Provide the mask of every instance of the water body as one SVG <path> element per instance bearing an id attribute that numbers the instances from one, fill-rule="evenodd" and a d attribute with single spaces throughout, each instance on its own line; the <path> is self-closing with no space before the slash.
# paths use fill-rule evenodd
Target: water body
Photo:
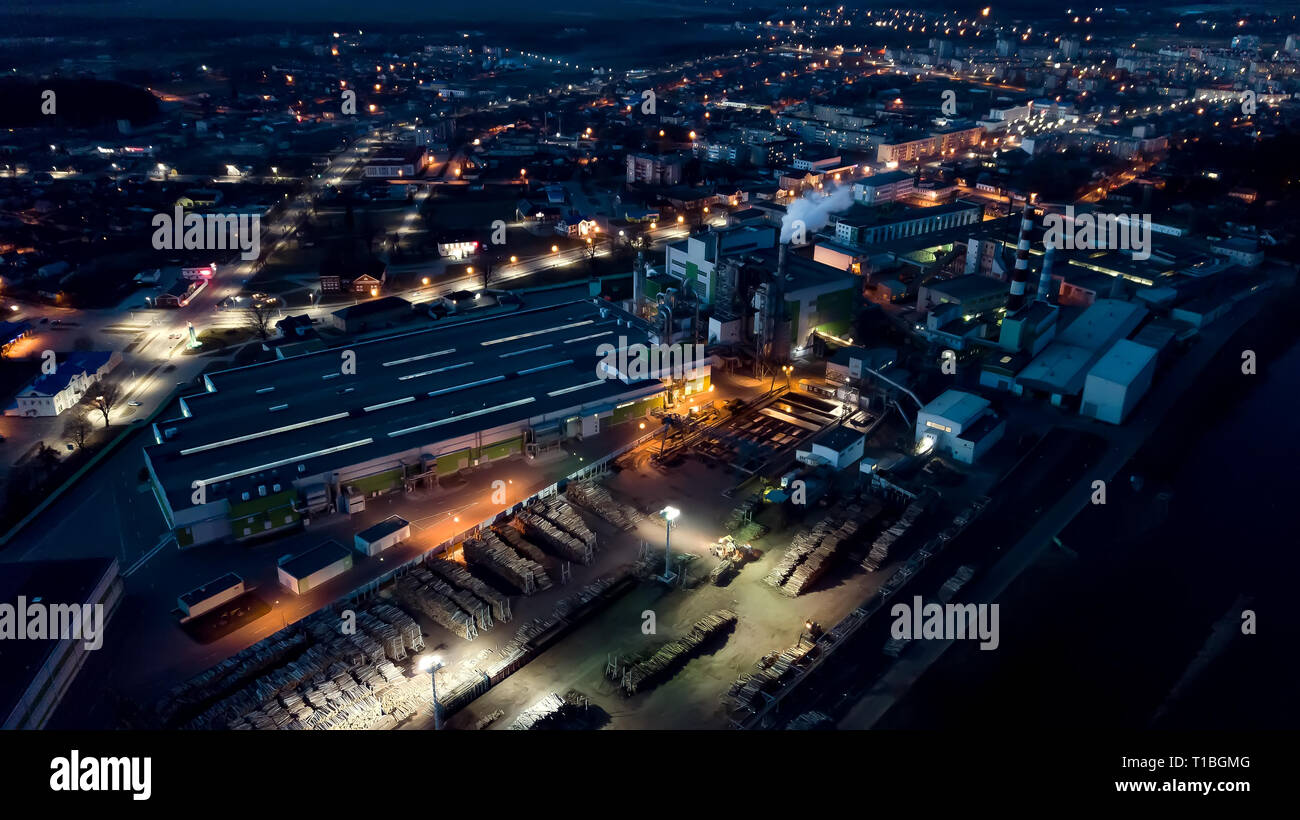
<path id="1" fill-rule="evenodd" d="M 1070 552 L 1053 549 L 1014 583 L 1002 600 L 1000 650 L 984 653 L 967 644 L 950 650 L 879 726 L 894 728 L 1068 728 L 1275 729 L 1300 727 L 1300 661 L 1295 650 L 1300 643 L 1300 550 L 1296 533 L 1297 459 L 1300 453 L 1300 342 L 1271 338 L 1263 322 L 1251 324 L 1225 349 L 1200 384 L 1188 392 L 1155 439 L 1111 485 L 1107 506 L 1089 508 L 1060 536 Z M 1241 350 L 1259 343 L 1259 374 L 1243 377 L 1238 363 Z M 1242 635 L 1241 609 L 1255 612 L 1257 635 Z M 1131 471 L 1146 479 L 1142 493 L 1121 485 Z"/>

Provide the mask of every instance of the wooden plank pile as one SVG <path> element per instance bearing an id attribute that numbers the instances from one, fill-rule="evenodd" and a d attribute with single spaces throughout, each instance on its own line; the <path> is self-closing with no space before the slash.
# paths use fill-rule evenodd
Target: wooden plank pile
<path id="1" fill-rule="evenodd" d="M 518 718 L 510 724 L 509 729 L 514 730 L 525 730 L 542 729 L 562 718 L 570 705 L 558 694 L 553 692 L 546 695 L 522 712 Z"/>
<path id="2" fill-rule="evenodd" d="M 874 572 L 888 562 L 889 553 L 893 545 L 910 531 L 929 504 L 932 497 L 924 493 L 909 503 L 898 520 L 876 538 L 868 555 L 862 562 L 863 569 Z"/>
<path id="3" fill-rule="evenodd" d="M 369 611 L 362 611 L 357 614 L 357 626 L 383 647 L 384 655 L 395 662 L 405 660 L 407 656 L 403 639 L 400 631 L 391 625 L 381 620 Z"/>
<path id="4" fill-rule="evenodd" d="M 632 695 L 669 677 L 688 661 L 698 647 L 712 636 L 735 624 L 738 616 L 730 610 L 721 609 L 698 620 L 682 638 L 670 641 L 658 650 L 649 658 L 629 667 L 624 673 L 622 687 L 625 694 Z"/>
<path id="5" fill-rule="evenodd" d="M 530 595 L 538 591 L 539 581 L 536 574 L 537 564 L 520 556 L 499 539 L 493 537 L 489 539 L 470 538 L 464 542 L 463 549 L 466 560 L 473 566 L 480 566 L 525 595 Z"/>
<path id="6" fill-rule="evenodd" d="M 486 533 L 483 537 L 486 542 L 496 538 L 521 556 L 543 566 L 553 563 L 553 559 L 536 543 L 524 537 L 520 530 L 508 523 L 493 529 Z"/>
<path id="7" fill-rule="evenodd" d="M 772 653 L 759 660 L 756 673 L 741 675 L 729 688 L 726 697 L 736 709 L 751 709 L 762 704 L 761 694 L 775 692 L 783 684 L 814 650 L 816 645 L 803 641 L 778 653 Z"/>
<path id="8" fill-rule="evenodd" d="M 593 550 L 591 546 L 540 515 L 525 511 L 519 514 L 515 520 L 529 538 L 542 544 L 552 553 L 568 560 L 576 562 L 585 566 L 590 564 L 593 559 Z M 503 528 L 506 532 L 517 531 L 514 527 L 508 526 Z"/>
<path id="9" fill-rule="evenodd" d="M 377 602 L 370 607 L 370 612 L 383 621 L 398 629 L 406 649 L 411 652 L 418 652 L 424 649 L 423 636 L 418 624 L 406 613 L 388 604 Z"/>
<path id="10" fill-rule="evenodd" d="M 831 728 L 833 722 L 829 716 L 821 712 L 813 710 L 801 714 L 786 726 L 787 730 L 805 731 Z"/>
<path id="11" fill-rule="evenodd" d="M 591 530 L 576 510 L 565 500 L 557 495 L 539 502 L 531 511 L 536 513 L 578 540 L 583 544 L 593 550 L 598 547 L 596 534 Z"/>
<path id="12" fill-rule="evenodd" d="M 291 629 L 281 631 L 249 647 L 172 689 L 156 706 L 156 714 L 165 725 L 173 720 L 180 711 L 195 707 L 245 684 L 262 672 L 278 664 L 290 653 L 298 650 L 309 640 L 303 632 Z"/>
<path id="13" fill-rule="evenodd" d="M 818 522 L 812 529 L 798 533 L 792 540 L 790 546 L 777 564 L 765 579 L 767 584 L 780 588 L 794 571 L 797 565 L 801 562 L 819 545 L 821 541 L 831 530 L 830 518 Z"/>
<path id="14" fill-rule="evenodd" d="M 488 585 L 476 577 L 460 564 L 449 560 L 439 559 L 430 561 L 426 564 L 427 568 L 455 587 L 471 592 L 478 598 L 490 606 L 493 618 L 497 621 L 505 622 L 510 620 L 512 616 L 509 598 Z"/>
<path id="15" fill-rule="evenodd" d="M 422 584 L 412 574 L 398 580 L 394 587 L 394 597 L 404 608 L 421 612 L 452 633 L 467 640 L 474 640 L 478 635 L 478 630 L 472 616 L 462 610 L 456 603 L 427 584 Z"/>
<path id="16" fill-rule="evenodd" d="M 848 519 L 833 532 L 827 535 L 796 567 L 794 571 L 781 587 L 782 593 L 793 598 L 805 591 L 822 576 L 829 567 L 833 556 L 844 546 L 852 541 L 859 529 L 859 523 L 856 519 L 862 509 L 856 505 L 851 505 L 845 509 Z"/>
<path id="17" fill-rule="evenodd" d="M 736 576 L 737 570 L 735 563 L 729 559 L 723 559 L 710 573 L 709 577 L 710 581 L 713 585 L 719 586 L 726 583 Z"/>
<path id="18" fill-rule="evenodd" d="M 399 722 L 403 721 L 419 713 L 428 707 L 432 699 L 432 683 L 428 672 L 420 672 L 409 678 L 403 677 L 396 680 L 379 694 L 378 698 L 380 706 L 384 714 L 390 715 Z"/>
<path id="19" fill-rule="evenodd" d="M 974 577 L 974 568 L 968 565 L 962 565 L 941 587 L 937 597 L 939 601 L 946 604 L 951 601 L 959 590 Z"/>
<path id="20" fill-rule="evenodd" d="M 386 656 L 383 646 L 368 635 L 360 632 L 348 637 L 358 653 L 366 660 L 373 663 L 382 662 Z"/>
<path id="21" fill-rule="evenodd" d="M 591 480 L 579 482 L 569 482 L 566 488 L 566 497 L 574 504 L 589 509 L 619 529 L 626 531 L 633 530 L 644 517 L 640 512 L 629 506 L 615 501 L 607 489 Z"/>

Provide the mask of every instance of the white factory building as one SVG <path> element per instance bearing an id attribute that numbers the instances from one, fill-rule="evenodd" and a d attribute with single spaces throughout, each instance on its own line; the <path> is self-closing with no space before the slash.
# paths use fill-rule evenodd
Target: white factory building
<path id="1" fill-rule="evenodd" d="M 918 411 L 915 441 L 919 452 L 933 451 L 951 457 L 958 463 L 972 464 L 991 448 L 1005 433 L 1005 420 L 993 413 L 988 400 L 975 394 L 949 389 Z"/>
<path id="2" fill-rule="evenodd" d="M 1121 339 L 1091 368 L 1086 377 L 1080 408 L 1080 414 L 1114 424 L 1121 424 L 1149 387 L 1156 367 L 1157 350 L 1126 339 Z"/>

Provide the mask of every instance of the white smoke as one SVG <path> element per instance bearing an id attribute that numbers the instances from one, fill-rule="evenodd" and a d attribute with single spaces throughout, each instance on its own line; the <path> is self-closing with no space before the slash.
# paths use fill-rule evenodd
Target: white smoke
<path id="1" fill-rule="evenodd" d="M 826 195 L 816 192 L 808 193 L 788 206 L 782 220 L 780 243 L 789 243 L 795 231 L 795 223 L 802 222 L 805 238 L 824 227 L 828 222 L 831 214 L 847 210 L 853 203 L 851 189 L 843 186 L 832 188 Z"/>

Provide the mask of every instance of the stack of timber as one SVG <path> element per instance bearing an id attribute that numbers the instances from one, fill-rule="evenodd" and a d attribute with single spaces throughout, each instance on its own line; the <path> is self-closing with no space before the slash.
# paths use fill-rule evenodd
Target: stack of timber
<path id="1" fill-rule="evenodd" d="M 529 707 L 508 727 L 512 730 L 524 730 L 543 729 L 561 719 L 570 706 L 559 694 L 552 692 L 544 696 L 538 701 Z"/>
<path id="2" fill-rule="evenodd" d="M 540 515 L 525 511 L 515 519 L 528 537 L 541 543 L 552 553 L 568 560 L 587 566 L 593 561 L 593 547 L 556 524 Z M 510 527 L 505 527 L 506 530 L 514 530 Z M 575 518 L 577 513 L 571 513 Z"/>
<path id="3" fill-rule="evenodd" d="M 456 587 L 470 592 L 490 606 L 493 618 L 497 621 L 505 622 L 510 620 L 512 616 L 509 598 L 477 578 L 459 563 L 444 559 L 430 560 L 426 565 L 428 569 Z"/>
<path id="4" fill-rule="evenodd" d="M 826 572 L 834 555 L 846 545 L 852 541 L 860 529 L 862 520 L 868 520 L 875 515 L 857 504 L 850 504 L 842 510 L 846 520 L 835 531 L 827 535 L 797 566 L 781 587 L 781 591 L 787 595 L 793 597 L 803 593 Z"/>
<path id="5" fill-rule="evenodd" d="M 156 706 L 156 714 L 164 725 L 170 724 L 180 712 L 195 708 L 232 689 L 244 684 L 265 670 L 277 665 L 289 654 L 300 650 L 308 641 L 307 634 L 293 629 L 285 629 L 245 649 L 213 667 L 174 687 Z"/>
<path id="6" fill-rule="evenodd" d="M 509 523 L 489 531 L 483 535 L 483 540 L 490 543 L 495 539 L 504 544 L 522 557 L 541 565 L 551 560 L 542 548 L 528 539 L 524 538 L 520 531 Z"/>
<path id="7" fill-rule="evenodd" d="M 402 606 L 412 610 L 422 612 L 441 626 L 454 634 L 467 640 L 472 640 L 478 637 L 478 629 L 472 616 L 465 612 L 452 600 L 427 584 L 423 584 L 411 574 L 398 580 L 394 587 L 394 597 Z"/>
<path id="8" fill-rule="evenodd" d="M 723 559 L 710 573 L 709 578 L 711 583 L 716 586 L 720 586 L 728 582 L 737 575 L 738 570 L 734 562 L 730 559 Z"/>
<path id="9" fill-rule="evenodd" d="M 489 539 L 472 538 L 465 541 L 463 547 L 465 558 L 471 565 L 480 566 L 525 595 L 531 595 L 538 590 L 539 580 L 534 569 L 539 566 L 534 562 L 523 558 L 496 537 Z"/>
<path id="10" fill-rule="evenodd" d="M 759 661 L 755 673 L 742 675 L 732 684 L 727 693 L 727 697 L 736 709 L 753 709 L 763 704 L 762 695 L 776 692 L 816 649 L 816 644 L 804 641 L 799 643 L 780 652 L 767 655 Z"/>
<path id="11" fill-rule="evenodd" d="M 764 580 L 769 584 L 779 588 L 787 581 L 797 566 L 814 550 L 832 529 L 830 519 L 828 518 L 817 523 L 812 529 L 798 533 L 791 541 L 791 545 L 778 563 Z"/>
<path id="12" fill-rule="evenodd" d="M 816 710 L 803 713 L 789 723 L 786 727 L 787 730 L 810 730 L 827 729 L 832 727 L 833 722 L 829 716 Z"/>
<path id="13" fill-rule="evenodd" d="M 937 597 L 939 601 L 946 604 L 951 601 L 959 590 L 974 577 L 974 568 L 968 565 L 962 565 L 941 587 Z"/>
<path id="14" fill-rule="evenodd" d="M 932 498 L 928 493 L 924 493 L 908 504 L 900 518 L 884 532 L 876 538 L 868 555 L 863 561 L 862 566 L 869 571 L 875 571 L 888 562 L 889 553 L 895 542 L 904 537 L 912 528 L 929 504 Z"/>
<path id="15" fill-rule="evenodd" d="M 383 621 L 397 628 L 403 640 L 404 645 L 408 652 L 418 652 L 424 649 L 423 637 L 419 626 L 409 615 L 393 606 L 382 603 L 375 603 L 370 608 L 370 612 Z"/>
<path id="16" fill-rule="evenodd" d="M 401 661 L 407 658 L 405 645 L 400 631 L 391 625 L 381 620 L 369 611 L 363 611 L 357 614 L 357 626 L 383 647 L 384 655 L 394 661 Z"/>
<path id="17" fill-rule="evenodd" d="M 619 529 L 626 531 L 633 530 L 644 517 L 640 512 L 629 506 L 615 501 L 608 491 L 593 480 L 578 482 L 570 482 L 566 488 L 566 496 L 572 503 L 591 510 Z"/>
<path id="18" fill-rule="evenodd" d="M 639 691 L 666 679 L 676 672 L 708 638 L 735 624 L 738 616 L 730 610 L 721 609 L 702 618 L 695 623 L 685 636 L 667 643 L 649 658 L 630 667 L 625 671 L 622 683 L 623 691 L 628 695 L 634 695 Z"/>
<path id="19" fill-rule="evenodd" d="M 752 523 L 752 517 L 756 510 L 760 506 L 761 496 L 757 494 L 753 494 L 742 500 L 739 505 L 732 510 L 724 526 L 729 533 L 733 534 Z"/>
<path id="20" fill-rule="evenodd" d="M 544 500 L 534 507 L 533 511 L 578 540 L 583 544 L 593 550 L 597 549 L 597 539 L 595 534 L 572 506 L 558 495 Z"/>

